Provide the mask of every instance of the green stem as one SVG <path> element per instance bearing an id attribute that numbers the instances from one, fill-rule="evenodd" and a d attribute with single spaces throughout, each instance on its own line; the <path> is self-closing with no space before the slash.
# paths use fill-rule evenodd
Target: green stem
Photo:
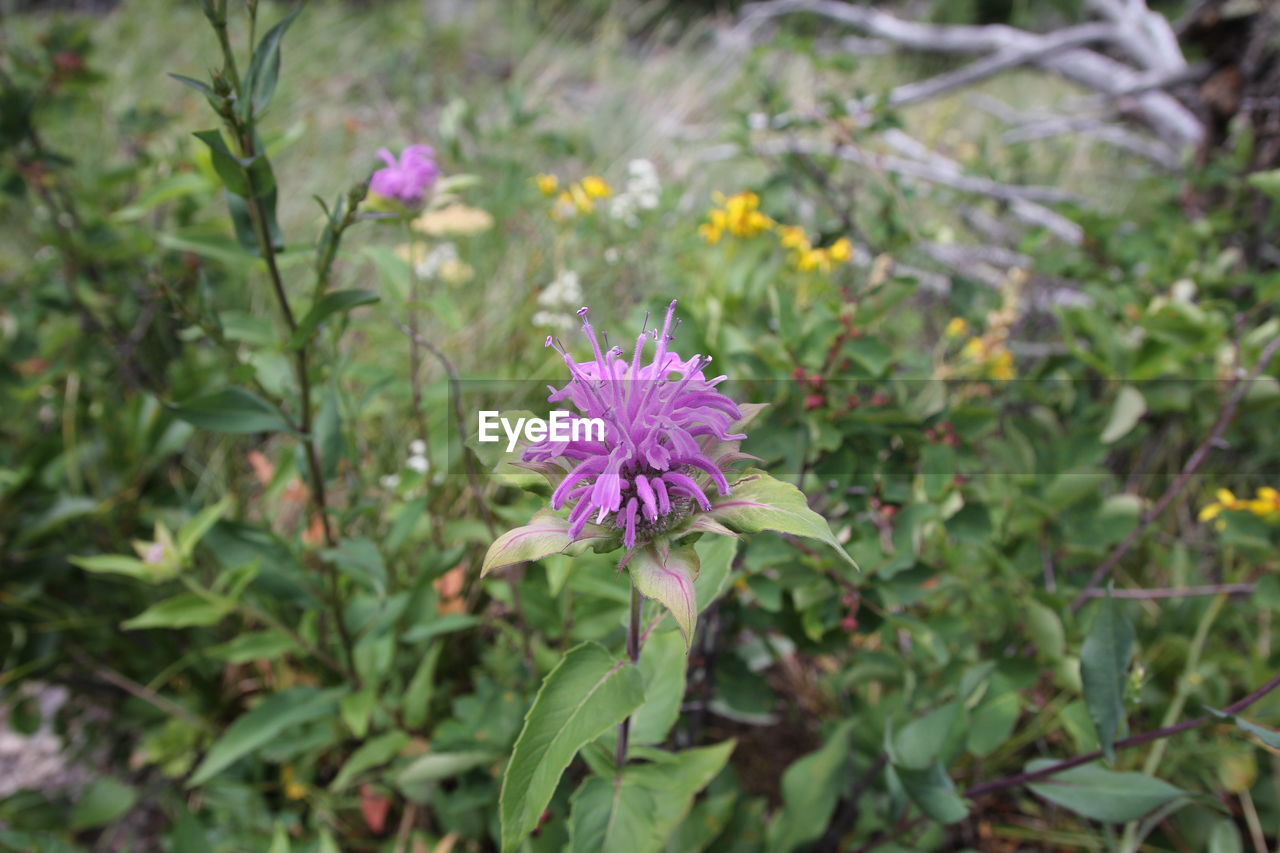
<path id="1" fill-rule="evenodd" d="M 633 665 L 638 662 L 640 647 L 640 629 L 641 597 L 637 588 L 632 583 L 630 594 L 630 609 L 626 648 L 628 655 Z M 629 715 L 619 726 L 615 759 L 615 763 L 620 774 L 625 765 L 627 757 L 631 719 Z"/>

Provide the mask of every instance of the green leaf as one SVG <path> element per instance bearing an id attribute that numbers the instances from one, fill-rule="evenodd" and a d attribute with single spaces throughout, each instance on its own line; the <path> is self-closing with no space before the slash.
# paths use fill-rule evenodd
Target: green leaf
<path id="1" fill-rule="evenodd" d="M 210 149 L 212 165 L 215 171 L 228 191 L 238 196 L 249 197 L 251 192 L 250 179 L 241 159 L 231 152 L 218 129 L 193 133 Z"/>
<path id="2" fill-rule="evenodd" d="M 499 536 L 490 546 L 486 553 L 481 573 L 482 578 L 493 569 L 517 563 L 535 560 L 557 553 L 575 553 L 590 547 L 591 537 L 571 540 L 568 535 L 569 526 L 568 522 L 546 509 L 537 512 L 527 525 L 513 529 Z"/>
<path id="3" fill-rule="evenodd" d="M 212 87 L 200 80 L 187 76 L 174 73 L 168 73 L 167 75 L 178 82 L 199 92 L 212 100 L 218 97 Z"/>
<path id="4" fill-rule="evenodd" d="M 953 823 L 963 819 L 968 815 L 968 807 L 956 792 L 953 783 L 940 761 L 935 761 L 926 768 L 908 768 L 894 765 L 893 769 L 907 794 L 926 816 L 941 823 Z"/>
<path id="5" fill-rule="evenodd" d="M 1244 853 L 1243 840 L 1233 820 L 1221 816 L 1215 823 L 1208 837 L 1207 847 L 1208 853 Z"/>
<path id="6" fill-rule="evenodd" d="M 86 787 L 71 812 L 69 820 L 69 828 L 75 832 L 105 825 L 120 818 L 130 811 L 136 802 L 137 794 L 134 788 L 112 778 L 102 778 Z"/>
<path id="7" fill-rule="evenodd" d="M 334 713 L 339 698 L 346 692 L 345 688 L 320 689 L 309 687 L 297 687 L 273 695 L 251 710 L 237 718 L 210 749 L 188 783 L 190 787 L 201 785 L 221 772 L 241 758 L 269 743 L 290 729 Z"/>
<path id="8" fill-rule="evenodd" d="M 770 530 L 816 539 L 829 545 L 856 570 L 857 565 L 835 538 L 826 520 L 809 508 L 805 497 L 794 485 L 777 480 L 759 469 L 749 469 L 740 480 L 730 485 L 731 495 L 714 498 L 711 515 L 731 528 L 742 533 L 753 533 Z"/>
<path id="9" fill-rule="evenodd" d="M 262 37 L 252 57 L 244 86 L 247 96 L 240 112 L 243 118 L 248 118 L 250 108 L 255 116 L 261 114 L 269 103 L 276 89 L 280 67 L 280 46 L 285 33 L 303 7 L 299 3 Z"/>
<path id="10" fill-rule="evenodd" d="M 644 703 L 631 718 L 630 742 L 635 745 L 662 744 L 679 715 L 679 709 L 685 695 L 687 659 L 685 647 L 676 631 L 656 632 L 648 638 L 641 651 L 638 665 L 644 684 Z"/>
<path id="11" fill-rule="evenodd" d="M 241 664 L 256 661 L 273 660 L 286 654 L 298 651 L 298 647 L 294 640 L 282 632 L 273 630 L 267 630 L 242 635 L 209 649 L 210 656 L 233 664 Z"/>
<path id="12" fill-rule="evenodd" d="M 416 759 L 398 775 L 397 782 L 401 787 L 452 778 L 476 768 L 492 764 L 500 760 L 501 755 L 492 751 L 477 750 L 450 752 L 431 752 Z"/>
<path id="13" fill-rule="evenodd" d="M 697 605 L 694 583 L 699 571 L 698 554 L 692 546 L 672 548 L 667 540 L 661 539 L 636 552 L 626 566 L 633 582 L 641 594 L 660 603 L 670 611 L 684 637 L 686 653 L 690 648 L 696 627 Z"/>
<path id="14" fill-rule="evenodd" d="M 739 544 L 739 540 L 716 536 L 703 538 L 694 545 L 699 557 L 700 569 L 695 585 L 698 613 L 702 612 L 725 592 L 732 580 L 731 572 Z"/>
<path id="15" fill-rule="evenodd" d="M 1094 724 L 1100 746 L 1108 760 L 1114 760 L 1114 742 L 1125 719 L 1124 694 L 1129 661 L 1135 636 L 1133 627 L 1124 608 L 1108 594 L 1099 607 L 1081 650 L 1081 674 L 1084 698 Z"/>
<path id="16" fill-rule="evenodd" d="M 571 799 L 570 852 L 653 853 L 660 850 L 691 809 L 694 798 L 723 768 L 735 744 L 729 741 L 713 746 L 673 753 L 649 749 L 635 750 L 638 757 L 647 759 L 649 763 L 629 765 L 619 778 L 589 777 Z"/>
<path id="17" fill-rule="evenodd" d="M 535 828 L 562 775 L 579 749 L 635 711 L 643 701 L 643 680 L 636 666 L 617 660 L 598 644 L 586 643 L 571 649 L 546 677 L 528 713 L 504 775 L 500 800 L 503 851 L 513 850 Z"/>
<path id="18" fill-rule="evenodd" d="M 1156 778 L 1135 772 L 1117 772 L 1106 769 L 1097 764 L 1085 764 L 1027 785 L 1038 796 L 1088 818 L 1106 822 L 1119 823 L 1138 819 L 1176 798 L 1187 795 L 1184 791 Z M 1060 763 L 1052 759 L 1038 759 L 1027 764 L 1026 772 L 1034 772 Z"/>
<path id="19" fill-rule="evenodd" d="M 1280 750 L 1280 731 L 1273 729 L 1267 728 L 1237 716 L 1231 715 L 1212 708 L 1206 708 L 1210 713 L 1221 718 L 1233 721 L 1239 729 L 1255 736 L 1270 748 Z"/>
<path id="20" fill-rule="evenodd" d="M 854 721 L 847 720 L 834 730 L 821 748 L 798 759 L 783 774 L 781 788 L 783 807 L 768 829 L 766 850 L 770 853 L 785 853 L 819 838 L 829 822 L 846 778 L 845 766 L 849 753 L 849 740 Z"/>
<path id="21" fill-rule="evenodd" d="M 123 555 L 72 556 L 68 558 L 71 563 L 90 572 L 104 574 L 118 574 L 142 580 L 153 580 L 153 573 L 145 563 L 139 559 Z"/>
<path id="22" fill-rule="evenodd" d="M 216 522 L 221 519 L 230 506 L 230 498 L 224 498 L 217 503 L 202 510 L 182 525 L 179 529 L 177 535 L 177 545 L 179 553 L 184 560 L 188 560 L 193 553 L 196 545 Z"/>
<path id="23" fill-rule="evenodd" d="M 377 698 L 377 693 L 374 687 L 366 687 L 359 691 L 342 697 L 339 704 L 340 713 L 343 720 L 354 737 L 361 740 L 367 734 L 370 716 L 376 704 Z"/>
<path id="24" fill-rule="evenodd" d="M 193 398 L 173 408 L 173 415 L 199 428 L 217 432 L 240 434 L 263 432 L 288 431 L 289 425 L 285 417 L 277 408 L 248 390 L 237 387 L 229 387 L 224 389 Z"/>
<path id="25" fill-rule="evenodd" d="M 267 853 L 292 853 L 292 849 L 290 840 L 287 831 L 282 823 L 277 821 L 274 827 L 272 841 Z"/>
<path id="26" fill-rule="evenodd" d="M 656 848 L 655 803 L 654 793 L 648 788 L 629 782 L 625 777 L 616 780 L 593 776 L 583 783 L 571 800 L 570 841 L 567 849 L 572 853 L 597 853 L 604 851 L 623 853 L 642 853 Z"/>
<path id="27" fill-rule="evenodd" d="M 1034 643 L 1047 660 L 1054 661 L 1061 659 L 1065 652 L 1065 632 L 1058 614 L 1046 606 L 1033 600 L 1026 602 L 1027 623 L 1028 631 Z"/>
<path id="28" fill-rule="evenodd" d="M 204 829 L 192 814 L 183 806 L 172 831 L 170 847 L 174 851 L 181 851 L 185 853 L 213 853 L 213 849 L 209 842 Z"/>
<path id="29" fill-rule="evenodd" d="M 158 602 L 131 619 L 120 624 L 126 630 L 136 630 L 154 628 L 177 628 L 214 625 L 231 611 L 233 603 L 228 600 L 209 599 L 192 593 L 178 595 Z"/>
<path id="30" fill-rule="evenodd" d="M 382 598 L 385 594 L 387 587 L 387 569 L 381 553 L 374 542 L 366 537 L 354 537 L 340 541 L 336 548 L 323 550 L 320 554 L 324 560 L 333 564 L 344 574 Z"/>
<path id="31" fill-rule="evenodd" d="M 402 706 L 405 725 L 414 728 L 420 728 L 428 718 L 431 700 L 435 686 L 435 671 L 444 647 L 442 643 L 432 643 L 428 647 L 404 692 Z"/>
<path id="32" fill-rule="evenodd" d="M 1280 168 L 1268 171 L 1256 172 L 1248 176 L 1247 181 L 1251 186 L 1269 196 L 1273 199 L 1280 200 Z"/>
<path id="33" fill-rule="evenodd" d="M 371 769 L 385 764 L 393 759 L 412 739 L 405 731 L 395 730 L 374 738 L 364 743 L 350 755 L 328 788 L 337 794 L 350 785 L 358 776 Z"/>
<path id="34" fill-rule="evenodd" d="M 318 327 L 334 314 L 347 311 L 359 306 L 378 302 L 381 298 L 371 291 L 359 289 L 350 289 L 327 292 L 315 303 L 304 317 L 293 334 L 290 343 L 293 348 L 304 347 Z"/>
<path id="35" fill-rule="evenodd" d="M 1111 444 L 1128 434 L 1147 411 L 1146 401 L 1142 393 L 1132 386 L 1124 385 L 1119 391 L 1107 424 L 1102 433 L 1100 439 L 1103 444 Z"/>

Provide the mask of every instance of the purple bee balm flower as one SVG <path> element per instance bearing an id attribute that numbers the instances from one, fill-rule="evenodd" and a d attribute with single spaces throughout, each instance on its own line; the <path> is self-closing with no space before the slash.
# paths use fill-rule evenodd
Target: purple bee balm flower
<path id="1" fill-rule="evenodd" d="M 387 148 L 379 149 L 378 154 L 388 165 L 374 172 L 370 181 L 370 191 L 385 198 L 393 199 L 407 207 L 418 207 L 424 200 L 426 193 L 439 177 L 440 171 L 434 160 L 434 149 L 425 145 L 411 145 L 404 149 L 398 161 Z"/>
<path id="2" fill-rule="evenodd" d="M 669 305 L 661 331 L 640 332 L 629 362 L 620 346 L 603 351 L 584 307 L 579 313 L 595 359 L 579 364 L 556 341 L 546 340 L 563 356 L 572 378 L 562 389 L 551 388 L 550 402 L 570 401 L 581 413 L 570 420 L 597 419 L 605 424 L 604 440 L 539 441 L 524 452 L 525 463 L 551 463 L 565 474 L 550 498 L 553 510 L 569 506 L 569 538 L 577 539 L 588 522 L 622 529 L 624 547 L 632 549 L 665 534 L 696 511 L 712 509 L 705 488 L 713 484 L 721 496 L 730 494 L 722 463 L 736 460 L 713 459 L 709 454 L 725 442 L 741 441 L 746 436 L 727 432 L 743 415 L 737 404 L 714 387 L 727 377 L 706 378 L 704 370 L 712 359 L 698 355 L 686 360 L 669 349 L 676 302 Z M 655 341 L 655 357 L 647 364 L 641 364 L 647 342 Z M 585 429 L 573 434 L 599 438 Z"/>

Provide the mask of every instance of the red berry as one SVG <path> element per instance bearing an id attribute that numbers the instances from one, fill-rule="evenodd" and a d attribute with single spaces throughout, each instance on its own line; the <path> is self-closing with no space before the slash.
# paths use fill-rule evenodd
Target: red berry
<path id="1" fill-rule="evenodd" d="M 854 616 L 850 615 L 844 618 L 841 622 L 841 626 L 844 631 L 848 633 L 853 633 L 857 628 L 858 624 L 857 620 Z"/>
<path id="2" fill-rule="evenodd" d="M 826 402 L 825 396 L 819 393 L 807 395 L 804 402 L 804 407 L 807 412 L 824 406 Z"/>

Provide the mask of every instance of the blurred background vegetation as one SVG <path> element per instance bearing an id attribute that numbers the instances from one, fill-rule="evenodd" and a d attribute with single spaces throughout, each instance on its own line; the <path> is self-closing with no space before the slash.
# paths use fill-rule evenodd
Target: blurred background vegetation
<path id="1" fill-rule="evenodd" d="M 711 353 L 740 400 L 771 404 L 743 448 L 804 490 L 863 568 L 859 574 L 796 541 L 701 542 L 700 632 L 686 663 L 668 619 L 645 647 L 647 746 L 687 751 L 733 741 L 728 758 L 688 784 L 634 850 L 1259 850 L 1280 844 L 1280 702 L 1273 697 L 1035 785 L 1003 784 L 1023 771 L 1230 707 L 1275 677 L 1277 483 L 1278 193 L 1275 12 L 1256 3 L 1152 3 L 1176 28 L 1193 74 L 1176 83 L 1205 132 L 1195 145 L 1144 129 L 1132 93 L 1105 99 L 1047 71 L 1020 66 L 916 104 L 890 104 L 889 91 L 960 67 L 957 57 L 908 51 L 826 16 L 798 13 L 748 27 L 753 10 L 732 2 L 309 2 L 285 35 L 278 89 L 257 130 L 274 174 L 280 272 L 299 318 L 314 317 L 302 347 L 284 326 L 261 250 L 235 232 L 216 155 L 192 133 L 220 125 L 210 100 L 166 74 L 205 80 L 224 63 L 199 2 L 0 3 L 0 288 L 0 703 L 0 850 L 432 851 L 497 849 L 501 770 L 543 675 L 579 640 L 621 648 L 628 590 L 607 557 L 555 557 L 479 581 L 485 546 L 540 505 L 463 448 L 448 380 L 563 380 L 547 334 L 581 353 L 572 311 L 590 304 L 596 325 L 624 337 L 673 298 L 680 300 L 679 351 Z M 447 178 L 418 227 L 352 210 L 382 148 L 430 143 Z M 1097 18 L 1088 2 L 972 1 L 883 5 L 900 20 L 1053 32 Z M 586 753 L 568 771 L 528 849 L 593 846 L 572 789 L 601 760 Z M 241 2 L 228 15 L 240 60 L 288 7 L 262 2 L 252 37 Z M 713 212 L 749 204 L 789 231 L 727 227 Z M 558 194 L 595 175 L 609 186 L 592 204 L 565 204 Z M 328 492 L 325 537 L 307 444 Z M 298 349 L 308 352 L 309 399 L 294 368 Z M 358 294 L 321 311 L 327 292 Z"/>

